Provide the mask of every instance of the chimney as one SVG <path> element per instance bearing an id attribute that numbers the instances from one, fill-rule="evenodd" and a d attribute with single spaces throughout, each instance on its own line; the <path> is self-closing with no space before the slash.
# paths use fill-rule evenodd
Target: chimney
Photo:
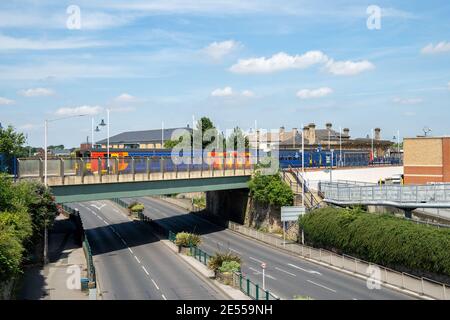
<path id="1" fill-rule="evenodd" d="M 305 143 L 308 143 L 309 141 L 309 128 L 308 126 L 304 126 L 303 129 L 303 133 L 305 141 Z"/>
<path id="2" fill-rule="evenodd" d="M 326 128 L 327 130 L 331 130 L 332 128 L 332 123 L 326 123 Z"/>
<path id="3" fill-rule="evenodd" d="M 285 131 L 285 127 L 283 126 L 281 126 L 279 130 L 279 140 L 280 142 L 284 140 Z"/>
<path id="4" fill-rule="evenodd" d="M 377 140 L 381 140 L 381 129 L 379 128 L 377 128 L 373 131 L 375 131 L 375 134 L 374 139 Z"/>
<path id="5" fill-rule="evenodd" d="M 309 126 L 309 144 L 315 144 L 316 142 L 316 133 L 315 129 L 316 125 L 314 123 L 310 123 Z"/>
<path id="6" fill-rule="evenodd" d="M 344 128 L 343 131 L 343 135 L 348 136 L 349 136 L 349 133 L 350 129 L 348 128 Z"/>

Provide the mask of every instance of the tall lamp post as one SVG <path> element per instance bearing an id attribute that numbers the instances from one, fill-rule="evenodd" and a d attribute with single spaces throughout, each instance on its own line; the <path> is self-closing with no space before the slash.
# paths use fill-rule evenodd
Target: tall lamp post
<path id="1" fill-rule="evenodd" d="M 108 172 L 109 174 L 110 164 L 110 160 L 109 162 L 110 156 L 110 109 L 106 109 L 107 113 L 107 123 L 102 119 L 101 123 L 99 125 L 103 127 L 104 126 L 108 127 L 107 128 L 107 166 Z"/>

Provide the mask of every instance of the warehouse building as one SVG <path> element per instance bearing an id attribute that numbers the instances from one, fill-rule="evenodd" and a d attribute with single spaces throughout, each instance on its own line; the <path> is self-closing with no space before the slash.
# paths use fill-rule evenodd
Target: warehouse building
<path id="1" fill-rule="evenodd" d="M 450 136 L 448 137 L 427 137 L 405 138 L 404 141 L 404 184 L 418 184 L 450 182 Z"/>

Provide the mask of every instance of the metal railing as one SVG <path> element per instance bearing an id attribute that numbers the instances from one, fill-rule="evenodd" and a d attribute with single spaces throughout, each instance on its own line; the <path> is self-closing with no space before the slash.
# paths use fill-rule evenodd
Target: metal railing
<path id="1" fill-rule="evenodd" d="M 239 288 L 241 292 L 242 292 L 254 300 L 267 300 L 265 301 L 274 300 L 280 300 L 280 298 L 276 296 L 268 290 L 264 290 L 259 284 L 255 283 L 248 278 L 245 277 L 242 273 L 238 272 L 233 272 L 233 278 L 232 287 Z"/>
<path id="2" fill-rule="evenodd" d="M 368 278 L 372 276 L 374 268 L 378 268 L 380 276 L 379 283 L 384 284 L 392 285 L 399 288 L 405 289 L 420 295 L 435 299 L 450 300 L 450 285 L 446 284 L 423 277 L 419 277 L 403 272 L 398 271 L 359 259 L 346 255 L 340 255 L 324 249 L 315 248 L 293 242 L 286 243 L 283 239 L 277 237 L 248 227 L 231 222 L 228 222 L 229 229 L 247 236 L 256 239 L 293 254 L 338 268 L 342 270 L 363 276 Z"/>
<path id="3" fill-rule="evenodd" d="M 146 175 L 149 180 L 152 174 L 160 174 L 164 177 L 164 173 L 175 173 L 176 176 L 182 173 L 186 176 L 190 177 L 190 172 L 199 172 L 201 176 L 208 176 L 235 175 L 250 175 L 255 167 L 257 157 L 213 158 L 187 158 L 185 163 L 178 164 L 173 161 L 173 157 L 111 157 L 108 162 L 108 158 L 51 158 L 47 160 L 47 178 L 61 178 L 64 183 L 64 178 L 75 177 L 80 177 L 84 184 L 84 178 L 88 181 L 90 177 L 131 175 L 134 179 L 136 175 Z M 39 158 L 22 158 L 17 160 L 17 179 L 37 179 L 44 180 L 44 160 Z"/>
<path id="4" fill-rule="evenodd" d="M 326 199 L 341 202 L 360 204 L 369 203 L 383 203 L 383 202 L 420 204 L 422 207 L 424 203 L 433 204 L 450 204 L 450 184 L 407 185 L 371 185 L 359 186 L 342 183 L 326 182 L 319 182 L 319 191 L 323 194 Z"/>

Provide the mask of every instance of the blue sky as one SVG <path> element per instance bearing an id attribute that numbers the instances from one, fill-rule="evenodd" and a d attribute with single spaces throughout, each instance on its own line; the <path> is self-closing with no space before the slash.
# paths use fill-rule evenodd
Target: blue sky
<path id="1" fill-rule="evenodd" d="M 106 116 L 105 109 L 111 108 L 111 132 L 157 128 L 183 126 L 204 115 L 209 116 L 224 131 L 237 125 L 245 129 L 255 126 L 270 129 L 283 125 L 288 129 L 312 122 L 322 128 L 328 120 L 338 127 L 349 127 L 352 136 L 366 136 L 375 127 L 381 127 L 383 137 L 390 140 L 399 129 L 402 136 L 413 136 L 421 133 L 424 126 L 432 128 L 435 135 L 450 134 L 450 4 L 447 0 L 413 1 L 363 1 L 359 0 L 313 1 L 261 0 L 257 1 L 221 0 L 141 0 L 119 1 L 81 0 L 26 0 L 2 2 L 0 6 L 0 121 L 3 126 L 10 124 L 28 134 L 30 145 L 43 146 L 43 120 L 85 112 L 94 117 L 96 123 Z M 90 135 L 91 116 L 51 123 L 49 143 L 76 146 Z M 381 7 L 381 28 L 373 30 L 367 27 L 369 4 Z M 67 22 L 72 15 L 66 11 L 70 5 L 79 6 L 81 15 L 79 29 L 67 28 Z M 105 130 L 95 137 L 105 138 Z"/>

